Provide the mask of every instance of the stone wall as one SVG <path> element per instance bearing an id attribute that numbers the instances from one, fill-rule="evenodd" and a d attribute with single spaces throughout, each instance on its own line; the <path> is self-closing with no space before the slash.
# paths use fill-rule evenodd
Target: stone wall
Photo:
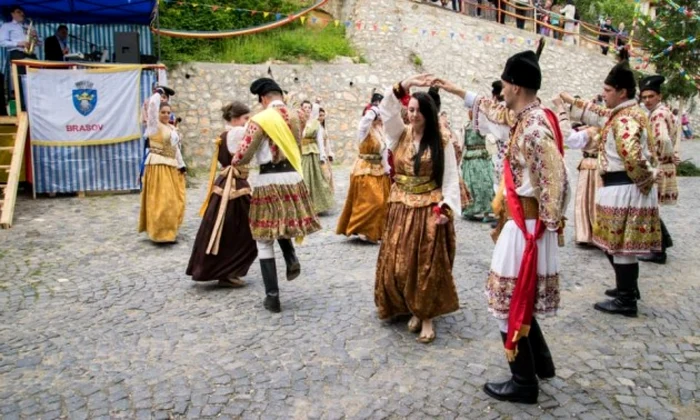
<path id="1" fill-rule="evenodd" d="M 245 101 L 254 110 L 260 109 L 256 99 L 248 90 L 251 82 L 260 77 L 268 77 L 268 67 L 272 70 L 273 76 L 284 89 L 296 93 L 297 100 L 322 98 L 322 106 L 328 113 L 326 126 L 332 139 L 336 160 L 341 163 L 351 163 L 355 157 L 354 135 L 361 111 L 368 101 L 372 89 L 396 78 L 392 68 L 378 69 L 367 64 L 329 64 L 308 66 L 304 65 L 240 65 L 197 63 L 182 66 L 169 72 L 169 83 L 177 93 L 173 100 L 175 111 L 183 120 L 180 126 L 183 137 L 184 153 L 189 164 L 195 167 L 208 167 L 212 152 L 212 141 L 224 128 L 220 110 L 224 104 L 233 100 Z"/>
<path id="2" fill-rule="evenodd" d="M 255 99 L 247 90 L 251 80 L 267 75 L 268 68 L 284 88 L 297 93 L 300 99 L 320 97 L 328 113 L 327 127 L 335 148 L 337 163 L 350 164 L 356 156 L 354 133 L 362 109 L 370 97 L 373 88 L 382 89 L 411 74 L 426 71 L 448 78 L 471 90 L 489 94 L 491 81 L 498 79 L 507 58 L 518 51 L 533 49 L 537 38 L 531 33 L 406 0 L 333 0 L 326 10 L 341 13 L 340 18 L 364 23 L 359 31 L 353 23 L 347 34 L 369 64 L 262 65 L 190 64 L 169 71 L 170 83 L 179 92 L 174 99 L 175 110 L 183 119 L 182 128 L 187 159 L 196 167 L 207 167 L 212 152 L 211 141 L 224 128 L 219 110 L 225 102 L 236 99 L 255 105 Z M 614 62 L 612 56 L 604 56 L 596 50 L 563 45 L 550 39 L 542 55 L 543 86 L 539 96 L 547 103 L 556 93 L 565 90 L 591 99 L 601 91 L 602 82 Z M 457 98 L 443 94 L 443 108 L 449 112 L 454 127 L 461 127 L 466 121 L 466 112 Z M 695 123 L 700 117 L 693 115 Z"/>

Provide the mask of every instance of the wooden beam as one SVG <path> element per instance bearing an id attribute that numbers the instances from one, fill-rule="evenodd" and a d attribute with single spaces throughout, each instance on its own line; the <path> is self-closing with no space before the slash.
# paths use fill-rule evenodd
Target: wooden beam
<path id="1" fill-rule="evenodd" d="M 5 188 L 4 201 L 2 205 L 0 215 L 0 227 L 5 228 L 10 228 L 12 224 L 17 193 L 18 184 L 22 167 L 22 163 L 26 140 L 28 132 L 28 117 L 26 112 L 18 112 L 18 128 L 14 146 L 15 150 L 12 157 L 7 184 Z"/>

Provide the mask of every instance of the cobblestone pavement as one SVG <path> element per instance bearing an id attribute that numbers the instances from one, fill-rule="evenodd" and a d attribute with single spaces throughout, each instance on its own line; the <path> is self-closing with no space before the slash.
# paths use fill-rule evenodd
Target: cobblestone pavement
<path id="1" fill-rule="evenodd" d="M 218 289 L 214 284 L 194 284 L 184 273 L 199 220 L 196 214 L 206 187 L 201 183 L 188 191 L 188 213 L 177 245 L 157 246 L 135 233 L 140 198 L 136 194 L 18 201 L 14 228 L 0 233 L 0 418 L 32 418 L 285 418 L 519 418 L 577 417 L 591 419 L 637 417 L 661 419 L 699 418 L 700 378 L 700 296 L 699 223 L 687 220 L 700 206 L 700 178 L 680 178 L 680 205 L 661 210 L 675 241 L 667 266 L 641 265 L 641 317 L 634 319 L 604 315 L 591 308 L 613 282 L 609 263 L 599 251 L 576 248 L 572 243 L 572 229 L 568 227 L 566 248 L 562 249 L 562 307 L 559 316 L 541 321 L 557 365 L 557 378 L 542 382 L 539 405 L 528 406 L 497 402 L 486 397 L 480 388 L 486 380 L 506 378 L 508 373 L 495 323 L 487 312 L 483 292 L 492 246 L 485 224 L 457 221 L 458 251 L 454 270 L 462 309 L 436 321 L 437 340 L 430 346 L 418 344 L 403 324 L 377 321 L 373 301 L 374 270 L 378 248 L 332 234 L 348 184 L 348 168 L 335 170 L 338 203 L 335 212 L 322 218 L 324 230 L 308 238 L 299 251 L 304 274 L 293 283 L 281 282 L 283 313 L 273 315 L 262 309 L 263 287 L 257 262 L 247 277 L 248 287 L 237 290 Z M 700 142 L 684 144 L 684 156 L 700 156 Z M 574 152 L 567 159 L 573 174 L 579 154 Z"/>

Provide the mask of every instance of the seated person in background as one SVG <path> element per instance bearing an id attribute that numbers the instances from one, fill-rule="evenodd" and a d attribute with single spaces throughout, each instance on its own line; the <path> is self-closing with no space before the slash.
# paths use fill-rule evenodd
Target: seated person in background
<path id="1" fill-rule="evenodd" d="M 46 38 L 44 44 L 44 58 L 48 61 L 64 61 L 64 56 L 70 52 L 67 44 L 68 28 L 66 25 L 59 25 L 54 35 Z"/>

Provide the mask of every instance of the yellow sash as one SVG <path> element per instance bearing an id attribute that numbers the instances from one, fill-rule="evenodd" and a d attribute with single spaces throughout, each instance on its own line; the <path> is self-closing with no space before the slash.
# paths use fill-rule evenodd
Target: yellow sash
<path id="1" fill-rule="evenodd" d="M 213 190 L 213 186 L 216 174 L 218 167 L 218 159 L 219 149 L 221 145 L 222 141 L 221 137 L 217 137 L 214 141 L 215 147 L 216 145 L 210 166 L 209 181 L 206 196 L 204 201 L 200 209 L 199 213 L 200 217 L 203 217 L 205 213 L 209 203 L 211 194 Z"/>
<path id="2" fill-rule="evenodd" d="M 303 176 L 301 164 L 301 152 L 294 136 L 284 119 L 278 111 L 273 108 L 269 108 L 252 117 L 251 120 L 260 126 L 285 155 L 294 169 Z"/>

